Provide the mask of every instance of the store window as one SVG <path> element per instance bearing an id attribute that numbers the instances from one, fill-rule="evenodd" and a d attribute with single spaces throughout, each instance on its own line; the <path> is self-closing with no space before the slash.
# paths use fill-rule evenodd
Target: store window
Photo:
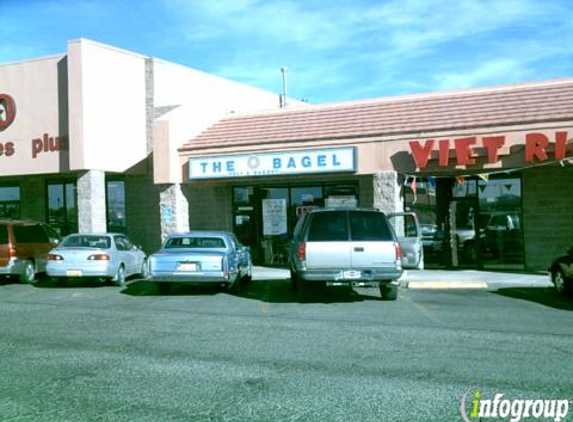
<path id="1" fill-rule="evenodd" d="M 241 243 L 250 247 L 255 262 L 276 265 L 286 265 L 289 239 L 299 219 L 312 209 L 328 206 L 333 207 L 354 207 L 358 205 L 358 187 L 356 183 L 334 184 L 322 184 L 287 186 L 259 186 L 237 187 L 233 188 L 233 214 L 234 230 Z"/>
<path id="2" fill-rule="evenodd" d="M 125 182 L 120 180 L 108 180 L 106 183 L 106 198 L 107 220 L 107 228 L 109 232 L 122 233 L 127 233 L 126 211 L 125 190 Z"/>
<path id="3" fill-rule="evenodd" d="M 48 223 L 59 231 L 62 236 L 72 233 L 76 233 L 78 229 L 77 215 L 78 217 L 76 197 L 77 198 L 75 182 L 48 182 L 47 186 L 48 208 Z"/>
<path id="4" fill-rule="evenodd" d="M 15 219 L 20 217 L 20 191 L 19 187 L 15 186 L 0 186 L 0 218 L 10 218 Z"/>
<path id="5" fill-rule="evenodd" d="M 417 213 L 421 226 L 424 249 L 425 263 L 431 265 L 462 267 L 474 267 L 492 269 L 524 269 L 524 252 L 521 195 L 521 181 L 519 177 L 493 177 L 487 179 L 473 178 L 462 179 L 444 178 L 418 179 L 416 184 L 406 183 L 404 190 L 405 208 Z"/>

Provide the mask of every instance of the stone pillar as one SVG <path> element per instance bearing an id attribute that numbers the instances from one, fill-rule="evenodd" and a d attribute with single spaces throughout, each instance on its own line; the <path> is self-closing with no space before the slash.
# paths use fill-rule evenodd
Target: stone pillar
<path id="1" fill-rule="evenodd" d="M 161 226 L 161 238 L 162 243 L 168 235 L 172 233 L 183 232 L 189 231 L 189 207 L 187 199 L 183 193 L 181 184 L 178 183 L 174 184 L 160 185 L 160 204 Z"/>
<path id="2" fill-rule="evenodd" d="M 107 230 L 106 211 L 105 172 L 100 170 L 90 170 L 81 173 L 78 177 L 77 184 L 78 223 L 78 229 L 79 233 L 89 233 L 104 232 Z"/>
<path id="3" fill-rule="evenodd" d="M 386 213 L 402 212 L 404 211 L 403 202 L 401 195 L 401 187 L 398 173 L 394 171 L 385 171 L 374 174 L 373 179 L 373 206 L 378 209 Z"/>

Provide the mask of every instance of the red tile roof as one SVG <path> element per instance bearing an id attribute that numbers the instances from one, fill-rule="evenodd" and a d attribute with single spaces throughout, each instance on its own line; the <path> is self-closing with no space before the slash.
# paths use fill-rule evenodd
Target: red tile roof
<path id="1" fill-rule="evenodd" d="M 424 132 L 518 125 L 542 122 L 573 120 L 573 78 L 552 81 L 504 86 L 453 92 L 388 97 L 375 100 L 320 105 L 230 116 L 224 118 L 184 145 L 180 150 L 190 152 L 204 149 L 256 145 L 272 148 L 273 144 L 295 142 L 368 138 L 377 136 L 389 136 Z"/>

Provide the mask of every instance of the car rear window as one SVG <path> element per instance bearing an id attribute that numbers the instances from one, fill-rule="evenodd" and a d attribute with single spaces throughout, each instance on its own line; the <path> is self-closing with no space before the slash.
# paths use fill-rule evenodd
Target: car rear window
<path id="1" fill-rule="evenodd" d="M 219 237 L 177 237 L 169 239 L 166 243 L 165 249 L 178 248 L 189 248 L 222 249 L 226 248 L 226 245 L 224 239 Z"/>
<path id="2" fill-rule="evenodd" d="M 69 236 L 61 243 L 60 247 L 70 247 L 68 248 L 81 247 L 92 248 L 109 249 L 111 246 L 111 241 L 108 236 L 90 235 L 76 235 L 74 236 Z"/>
<path id="3" fill-rule="evenodd" d="M 0 244 L 7 244 L 8 242 L 8 235 L 7 226 L 5 225 L 0 225 Z"/>
<path id="4" fill-rule="evenodd" d="M 17 225 L 13 226 L 13 231 L 16 243 L 48 243 L 49 241 L 47 234 L 39 224 L 35 224 L 33 225 Z"/>
<path id="5" fill-rule="evenodd" d="M 333 211 L 331 212 L 322 212 L 313 214 L 308 234 L 308 241 L 348 241 L 348 230 L 345 211 Z"/>
<path id="6" fill-rule="evenodd" d="M 377 212 L 358 212 L 350 212 L 350 218 L 351 238 L 355 241 L 393 241 L 393 235 L 387 219 L 384 214 Z"/>

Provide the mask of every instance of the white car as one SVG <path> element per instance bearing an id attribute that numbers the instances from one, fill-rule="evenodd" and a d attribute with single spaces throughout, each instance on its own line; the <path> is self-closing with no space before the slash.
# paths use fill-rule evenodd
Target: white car
<path id="1" fill-rule="evenodd" d="M 127 277 L 137 274 L 143 278 L 147 278 L 147 263 L 145 253 L 131 242 L 125 235 L 114 233 L 105 233 L 101 234 L 73 234 L 65 237 L 57 247 L 51 250 L 47 256 L 46 272 L 49 277 L 56 278 L 82 278 L 86 277 L 104 280 L 111 280 L 118 285 L 124 285 Z"/>

